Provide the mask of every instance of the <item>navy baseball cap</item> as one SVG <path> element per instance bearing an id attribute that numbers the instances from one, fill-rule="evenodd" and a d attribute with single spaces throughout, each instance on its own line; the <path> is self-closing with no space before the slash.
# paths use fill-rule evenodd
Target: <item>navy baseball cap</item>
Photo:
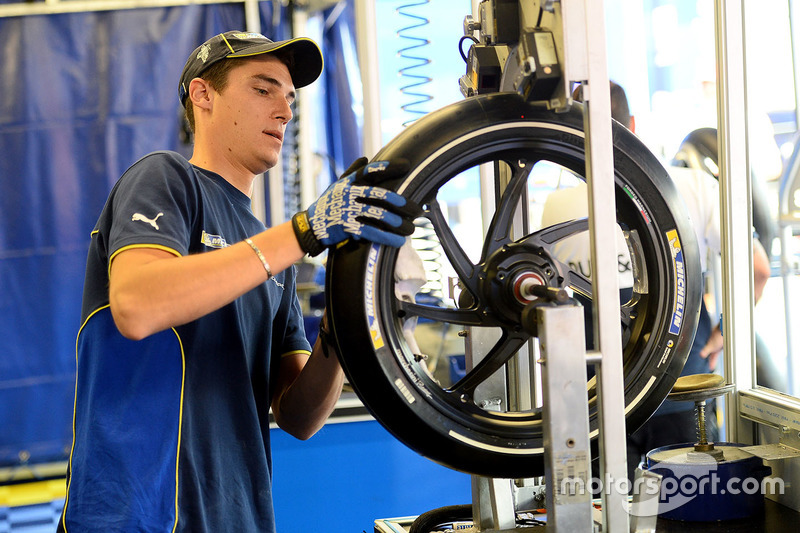
<path id="1" fill-rule="evenodd" d="M 295 88 L 303 87 L 315 81 L 323 70 L 323 57 L 318 45 L 311 39 L 303 37 L 275 42 L 258 33 L 238 31 L 229 31 L 215 36 L 203 43 L 190 54 L 182 73 L 179 86 L 179 99 L 183 106 L 188 93 L 188 88 L 192 79 L 198 77 L 213 64 L 223 59 L 253 56 L 280 50 L 288 52 L 293 58 L 288 67 Z"/>

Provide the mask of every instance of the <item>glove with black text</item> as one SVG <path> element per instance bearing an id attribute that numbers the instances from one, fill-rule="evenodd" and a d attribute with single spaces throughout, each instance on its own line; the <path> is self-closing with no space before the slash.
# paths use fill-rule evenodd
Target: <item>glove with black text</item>
<path id="1" fill-rule="evenodd" d="M 414 232 L 414 219 L 422 212 L 418 206 L 397 193 L 375 185 L 401 176 L 408 171 L 409 164 L 406 160 L 368 162 L 364 156 L 355 161 L 339 180 L 330 185 L 326 190 L 309 208 L 294 215 L 292 223 L 295 234 L 303 251 L 312 256 L 317 255 L 327 248 L 338 244 L 348 239 L 362 240 L 395 247 L 401 247 L 406 237 Z"/>

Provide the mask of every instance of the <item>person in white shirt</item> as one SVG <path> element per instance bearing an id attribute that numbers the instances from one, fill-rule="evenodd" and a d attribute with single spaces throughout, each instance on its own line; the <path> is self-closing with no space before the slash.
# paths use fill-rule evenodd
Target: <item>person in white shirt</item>
<path id="1" fill-rule="evenodd" d="M 667 169 L 685 203 L 696 234 L 700 252 L 702 271 L 706 273 L 709 254 L 720 254 L 721 248 L 720 215 L 718 182 L 713 176 L 701 170 L 668 166 Z M 630 477 L 644 454 L 657 447 L 696 441 L 694 406 L 692 402 L 664 402 L 650 419 L 640 428 L 628 436 L 628 468 Z M 714 372 L 722 346 L 722 337 L 718 326 L 713 325 L 704 303 L 695 338 L 681 376 Z M 569 220 L 586 217 L 588 212 L 587 188 L 585 182 L 577 186 L 555 191 L 548 196 L 544 206 L 541 225 L 545 227 Z M 556 257 L 582 273 L 591 275 L 589 233 L 585 232 L 562 242 L 554 250 Z M 628 101 L 623 88 L 611 81 L 612 118 L 635 133 L 635 120 L 629 109 Z M 617 234 L 617 243 L 621 300 L 625 302 L 633 284 L 629 253 L 621 230 Z M 769 262 L 762 246 L 754 238 L 754 268 L 755 296 L 757 302 L 769 275 Z M 714 416 L 708 416 L 706 425 L 709 440 L 718 440 L 718 430 Z M 587 319 L 587 347 L 592 348 L 591 309 L 584 312 Z M 573 96 L 576 101 L 582 101 L 579 88 Z"/>

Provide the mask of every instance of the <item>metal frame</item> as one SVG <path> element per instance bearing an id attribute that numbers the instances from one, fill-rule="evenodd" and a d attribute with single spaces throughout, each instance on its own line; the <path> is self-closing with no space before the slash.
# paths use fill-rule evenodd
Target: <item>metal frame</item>
<path id="1" fill-rule="evenodd" d="M 556 91 L 550 104 L 554 108 L 564 108 L 571 104 L 570 83 L 576 81 L 584 83 L 586 149 L 590 231 L 594 281 L 597 288 L 595 316 L 598 351 L 584 355 L 583 343 L 579 348 L 581 363 L 577 366 L 585 372 L 585 362 L 593 363 L 597 367 L 601 462 L 602 479 L 621 479 L 627 477 L 622 349 L 617 320 L 619 292 L 616 244 L 613 231 L 603 231 L 616 225 L 616 212 L 614 199 L 614 176 L 609 85 L 607 68 L 603 1 L 593 0 L 561 2 L 544 1 L 521 5 L 522 27 L 533 27 L 536 13 L 541 5 L 545 16 L 542 25 L 553 32 L 564 74 L 562 85 Z M 506 531 L 514 528 L 513 511 L 518 491 L 509 480 L 495 480 L 473 477 L 473 507 L 478 531 Z M 548 530 L 578 531 L 592 529 L 591 495 L 585 493 L 586 501 L 568 497 L 548 487 L 549 507 Z M 602 531 L 627 532 L 629 528 L 626 495 L 603 490 Z M 564 451 L 561 446 L 553 446 L 553 436 L 582 435 L 589 443 L 588 414 L 585 428 L 559 423 L 561 417 L 550 415 L 545 423 L 545 434 L 550 443 L 546 448 L 547 477 L 553 478 L 554 458 Z M 543 380 L 551 384 L 569 381 L 569 367 L 543 369 Z M 509 404 L 514 391 L 526 390 L 532 395 L 536 393 L 534 384 L 515 384 L 506 388 Z M 550 350 L 559 357 L 573 355 L 574 346 L 566 347 L 560 342 Z M 482 188 L 482 206 L 494 206 L 495 196 L 490 187 Z M 575 316 L 576 324 L 546 323 L 542 329 L 574 326 L 582 328 L 583 318 Z M 482 168 L 481 183 L 495 182 L 496 187 L 503 187 L 502 175 L 489 180 L 487 169 Z M 479 359 L 481 350 L 473 344 L 467 348 L 469 355 Z M 478 5 L 473 1 L 473 20 L 480 20 Z M 544 410 L 557 408 L 545 400 Z M 580 425 L 581 417 L 572 413 L 575 423 Z M 499 375 L 498 380 L 503 386 L 507 376 Z M 523 372 L 518 372 L 515 379 L 524 379 Z M 548 384 L 543 383 L 543 391 L 547 397 Z M 585 397 L 576 398 L 586 407 Z"/>
<path id="2" fill-rule="evenodd" d="M 375 5 L 374 0 L 355 0 L 355 16 L 357 37 L 356 42 L 362 81 L 364 104 L 364 121 L 362 135 L 362 152 L 366 157 L 370 158 L 376 154 L 382 146 L 380 99 L 380 88 L 378 62 L 378 50 Z"/>
<path id="3" fill-rule="evenodd" d="M 740 392 L 738 396 L 738 412 L 741 420 L 751 423 L 752 428 L 757 429 L 757 440 L 767 443 L 745 449 L 765 460 L 772 469 L 771 477 L 780 480 L 783 490 L 770 490 L 765 496 L 800 513 L 800 502 L 796 488 L 800 482 L 800 401 L 796 398 L 780 395 L 766 389 L 753 389 Z M 758 449 L 763 450 L 764 454 L 754 451 Z"/>
<path id="4" fill-rule="evenodd" d="M 574 2 L 562 2 L 565 35 L 579 35 L 579 29 L 583 28 L 586 43 L 578 43 L 565 39 L 565 63 L 571 80 L 587 80 L 584 89 L 589 217 L 595 297 L 596 343 L 599 353 L 586 356 L 599 356 L 597 371 L 601 479 L 619 480 L 627 477 L 624 384 L 622 360 L 622 347 L 618 319 L 619 283 L 617 268 L 617 253 L 613 230 L 616 224 L 616 208 L 614 186 L 613 146 L 611 134 L 610 88 L 607 68 L 604 3 L 595 0 L 584 0 L 583 6 Z M 603 531 L 627 532 L 629 528 L 629 516 L 626 512 L 627 496 L 604 490 L 602 495 Z M 576 65 L 586 67 L 585 71 L 571 69 Z"/>
<path id="5" fill-rule="evenodd" d="M 722 243 L 722 277 L 724 349 L 725 371 L 728 382 L 735 385 L 735 393 L 725 398 L 728 441 L 749 444 L 765 440 L 777 440 L 781 445 L 800 449 L 800 399 L 757 387 L 755 369 L 752 234 L 752 209 L 748 153 L 746 65 L 745 54 L 746 31 L 743 0 L 715 0 L 716 39 L 718 70 L 718 115 Z M 770 494 L 766 496 L 800 512 L 800 499 L 790 489 L 800 486 L 799 457 L 787 456 L 772 464 L 773 475 L 782 478 L 789 494 Z M 766 432 L 765 428 L 778 428 L 777 437 Z"/>
<path id="6" fill-rule="evenodd" d="M 787 360 L 787 388 L 790 393 L 795 392 L 795 366 L 792 360 L 792 355 L 797 353 L 796 336 L 792 334 L 791 329 L 788 325 L 793 323 L 792 318 L 795 314 L 796 308 L 791 299 L 788 283 L 790 274 L 788 248 L 792 235 L 793 228 L 800 224 L 799 220 L 794 220 L 788 217 L 788 206 L 782 205 L 785 199 L 781 197 L 781 203 L 779 207 L 779 235 L 781 246 L 781 273 L 783 281 L 783 291 L 785 310 L 786 336 L 787 349 L 789 356 Z M 800 124 L 800 39 L 796 38 L 800 31 L 800 3 L 796 0 L 789 0 L 790 29 L 795 87 L 795 118 L 796 124 Z M 796 164 L 794 156 L 787 164 L 791 165 Z M 795 168 L 786 168 L 783 173 L 789 171 L 794 172 Z"/>
<path id="7" fill-rule="evenodd" d="M 718 74 L 720 79 L 717 86 L 722 246 L 722 293 L 723 301 L 722 326 L 724 333 L 725 374 L 729 383 L 735 384 L 737 390 L 752 389 L 755 385 L 754 359 L 753 308 L 752 208 L 749 170 L 747 122 L 746 73 L 744 46 L 744 29 L 743 6 L 741 1 L 716 0 L 715 5 Z M 726 413 L 729 441 L 736 442 L 747 440 L 748 426 L 739 418 L 735 397 L 729 394 L 726 398 Z"/>
<path id="8" fill-rule="evenodd" d="M 589 434 L 589 415 L 585 384 L 587 379 L 582 307 L 578 305 L 564 305 L 555 307 L 540 307 L 537 311 L 538 321 L 542 326 L 540 330 L 540 342 L 543 356 L 541 362 L 543 377 L 542 384 L 544 396 L 560 400 L 545 402 L 542 409 L 544 433 L 544 451 L 546 479 L 546 501 L 548 530 L 567 532 L 592 532 L 594 525 L 591 488 L 591 452 Z M 603 531 L 621 531 L 618 524 L 617 528 Z"/>
<path id="9" fill-rule="evenodd" d="M 751 443 L 757 438 L 754 423 L 773 425 L 768 417 L 761 419 L 756 411 L 745 412 L 743 399 L 756 395 L 800 417 L 800 402 L 783 399 L 777 394 L 756 388 L 753 325 L 754 303 L 753 295 L 752 216 L 748 151 L 746 66 L 744 49 L 745 25 L 742 0 L 715 0 L 717 62 L 719 66 L 718 109 L 720 139 L 722 258 L 721 263 L 725 372 L 729 382 L 736 384 L 736 394 L 726 396 L 726 412 L 729 441 Z M 609 134 L 592 123 L 606 125 L 609 121 L 602 103 L 608 101 L 607 83 L 597 84 L 598 79 L 606 80 L 603 27 L 587 27 L 585 20 L 603 21 L 602 3 L 552 2 L 547 7 L 563 10 L 564 36 L 565 80 L 594 80 L 588 83 L 586 123 L 590 194 L 590 220 L 593 226 L 604 227 L 606 214 L 601 199 L 608 196 L 604 181 L 591 179 L 592 170 L 608 168 L 604 156 L 610 153 Z M 617 347 L 602 343 L 619 336 L 610 334 L 602 318 L 614 315 L 600 310 L 597 324 L 601 346 L 600 353 L 586 355 L 589 362 L 600 362 L 600 370 L 601 408 L 601 445 L 604 473 L 612 476 L 625 466 L 625 457 L 614 456 L 614 451 L 625 448 L 614 439 L 617 432 L 607 426 L 625 418 L 613 417 L 617 406 L 607 405 L 615 402 L 621 375 L 603 376 L 603 368 L 609 374 L 615 374 L 614 359 L 606 354 L 616 352 Z M 612 511 L 605 519 L 603 531 L 626 531 L 628 517 L 620 510 L 621 517 Z M 613 284 L 601 281 L 602 271 L 597 270 L 597 284 L 611 295 L 599 294 L 598 308 L 614 301 Z M 484 483 L 476 493 L 481 508 L 490 509 L 480 498 L 495 498 L 491 509 L 498 509 L 505 496 L 485 490 Z M 592 227 L 593 263 L 599 266 L 606 264 L 596 245 L 596 228 Z M 795 474 L 795 469 L 785 469 L 792 485 L 800 485 L 800 474 Z M 613 510 L 616 502 L 605 499 L 603 508 Z M 577 51 L 575 60 L 570 56 L 569 51 Z M 624 438 L 624 427 L 619 434 Z"/>
<path id="10" fill-rule="evenodd" d="M 800 416 L 800 402 L 755 386 L 754 358 L 751 205 L 747 134 L 746 68 L 744 51 L 745 25 L 742 0 L 715 0 L 716 42 L 719 78 L 718 91 L 718 109 L 720 140 L 720 193 L 722 220 L 722 298 L 725 372 L 728 382 L 736 384 L 736 392 L 725 397 L 729 441 L 751 443 L 757 440 L 756 425 L 774 426 L 770 416 L 751 409 L 753 398 Z M 563 9 L 565 31 L 561 37 L 569 57 L 564 70 L 564 80 L 594 80 L 595 87 L 585 91 L 588 107 L 586 130 L 590 171 L 613 172 L 603 154 L 609 154 L 610 135 L 602 129 L 610 122 L 603 105 L 609 98 L 607 84 L 597 80 L 607 80 L 604 27 L 585 25 L 585 20 L 604 21 L 603 2 L 542 0 L 531 4 Z M 601 440 L 605 458 L 605 473 L 625 472 L 625 453 L 613 453 L 623 450 L 624 431 L 621 398 L 615 398 L 623 376 L 610 355 L 618 349 L 610 344 L 619 336 L 614 333 L 616 325 L 598 321 L 600 352 L 586 355 L 589 362 L 604 362 L 600 367 L 599 384 L 604 394 L 601 404 L 601 422 L 612 423 Z M 520 490 L 512 480 L 489 480 L 473 479 L 473 494 L 477 525 L 484 528 L 499 527 L 508 519 L 508 506 L 520 497 Z M 615 209 L 597 200 L 608 194 L 608 183 L 601 178 L 590 181 L 590 219 L 595 227 L 607 227 Z M 607 290 L 598 297 L 599 317 L 613 317 L 615 312 L 599 311 L 616 302 L 616 273 L 597 270 L 597 279 L 614 279 L 597 284 Z M 481 168 L 481 180 L 484 220 L 490 219 L 493 207 L 495 182 L 490 169 Z M 604 508 L 616 507 L 620 512 L 607 518 L 603 531 L 628 531 L 627 519 L 622 502 L 604 501 Z M 608 264 L 604 251 L 613 250 L 613 246 L 600 246 L 600 257 L 595 256 L 596 231 L 591 231 L 593 247 L 592 262 L 601 268 Z M 368 123 L 380 122 L 376 100 L 372 106 L 365 96 L 365 116 Z M 800 468 L 786 468 L 787 482 L 800 487 Z M 361 64 L 366 92 L 369 72 L 375 72 L 374 63 Z M 478 21 L 480 0 L 473 0 L 473 18 Z M 368 0 L 356 0 L 357 4 L 369 4 Z M 561 96 L 570 97 L 565 86 Z M 365 127 L 365 149 L 369 146 Z M 494 397 L 496 389 L 486 393 Z"/>

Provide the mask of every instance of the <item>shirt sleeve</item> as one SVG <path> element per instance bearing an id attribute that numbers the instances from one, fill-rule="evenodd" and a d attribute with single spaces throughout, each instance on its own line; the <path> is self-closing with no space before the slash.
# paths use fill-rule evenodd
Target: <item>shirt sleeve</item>
<path id="1" fill-rule="evenodd" d="M 188 162 L 176 155 L 160 152 L 148 156 L 137 162 L 120 178 L 112 205 L 112 223 L 109 238 L 109 254 L 111 258 L 122 250 L 134 247 L 162 248 L 176 255 L 186 255 L 189 249 L 191 229 L 197 208 L 197 188 L 192 179 L 192 170 Z"/>
<path id="2" fill-rule="evenodd" d="M 707 270 L 707 258 L 711 255 L 721 253 L 721 240 L 719 194 L 719 186 L 717 180 L 709 174 L 700 170 L 675 167 L 669 167 L 669 172 L 687 209 L 689 217 L 697 238 L 703 272 Z"/>
<path id="3" fill-rule="evenodd" d="M 273 327 L 276 327 L 275 334 L 280 335 L 280 339 L 275 339 L 275 346 L 279 347 L 277 351 L 279 356 L 300 352 L 311 353 L 311 347 L 305 332 L 304 321 L 299 300 L 296 291 L 296 268 L 294 266 L 286 270 L 285 285 L 279 317 L 277 317 Z M 277 329 L 276 324 L 283 324 L 282 329 Z"/>

